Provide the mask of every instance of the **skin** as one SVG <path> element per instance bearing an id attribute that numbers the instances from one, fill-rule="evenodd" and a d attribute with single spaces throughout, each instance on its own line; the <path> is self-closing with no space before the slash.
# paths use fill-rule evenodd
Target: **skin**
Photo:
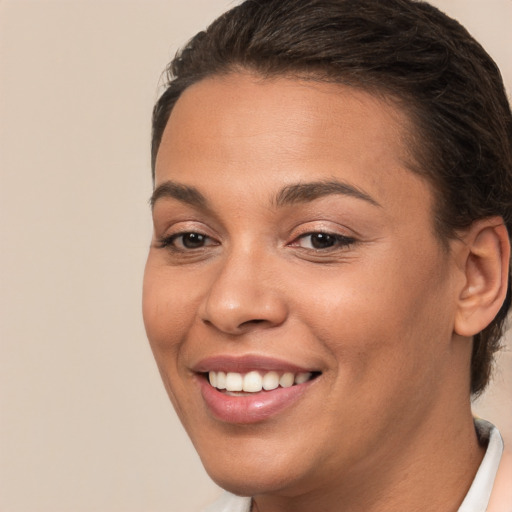
<path id="1" fill-rule="evenodd" d="M 390 102 L 344 86 L 280 78 L 262 79 L 246 72 L 205 79 L 186 90 L 176 104 L 165 130 L 156 163 L 156 189 L 169 181 L 197 190 L 205 200 L 201 204 L 189 194 L 160 194 L 153 203 L 154 235 L 145 271 L 143 310 L 147 333 L 166 389 L 210 476 L 223 487 L 241 495 L 254 496 L 253 511 L 456 511 L 468 490 L 483 455 L 474 432 L 469 396 L 470 332 L 457 335 L 456 322 L 462 322 L 461 299 L 467 289 L 467 240 L 450 241 L 447 250 L 433 230 L 433 193 L 428 183 L 408 169 L 410 158 L 404 138 L 410 127 L 406 117 Z M 295 404 L 267 420 L 248 425 L 229 424 L 214 417 L 204 404 L 192 367 L 207 356 L 226 355 L 268 355 L 322 373 Z M 279 204 L 275 197 L 294 184 L 336 182 L 345 184 L 350 193 L 322 193 Z M 310 232 L 326 232 L 345 237 L 328 249 L 313 249 Z M 183 246 L 183 232 L 205 234 L 204 243 L 193 250 Z M 176 235 L 165 247 L 160 240 Z"/>

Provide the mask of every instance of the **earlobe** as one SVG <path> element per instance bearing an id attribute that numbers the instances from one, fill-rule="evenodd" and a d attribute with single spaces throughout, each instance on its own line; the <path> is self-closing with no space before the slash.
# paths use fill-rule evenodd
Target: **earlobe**
<path id="1" fill-rule="evenodd" d="M 458 335 L 470 337 L 480 332 L 492 321 L 499 311 L 506 297 L 510 257 L 510 243 L 506 227 L 500 217 L 493 217 L 475 221 L 463 236 L 465 252 L 464 263 L 465 282 L 459 296 L 457 314 L 455 320 L 454 330 Z"/>

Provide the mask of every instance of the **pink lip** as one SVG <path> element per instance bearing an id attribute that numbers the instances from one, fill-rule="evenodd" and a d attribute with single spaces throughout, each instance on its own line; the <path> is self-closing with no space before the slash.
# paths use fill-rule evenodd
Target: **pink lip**
<path id="1" fill-rule="evenodd" d="M 315 380 L 311 380 L 305 383 L 286 388 L 280 388 L 270 391 L 264 391 L 248 395 L 240 396 L 229 396 L 219 391 L 210 385 L 206 378 L 199 376 L 201 394 L 209 410 L 215 418 L 228 423 L 239 424 L 249 424 L 263 421 L 279 413 L 285 409 L 296 403 L 299 399 Z"/>
<path id="2" fill-rule="evenodd" d="M 224 422 L 235 424 L 249 424 L 263 421 L 277 414 L 296 403 L 315 380 L 310 380 L 305 383 L 285 388 L 280 387 L 274 390 L 239 396 L 230 396 L 218 390 L 210 385 L 205 375 L 197 375 L 202 397 L 209 411 L 215 418 Z M 202 360 L 192 369 L 199 374 L 203 374 L 209 371 L 218 371 L 244 373 L 254 370 L 300 373 L 314 370 L 300 367 L 277 359 L 258 356 L 244 356 L 240 357 L 226 356 L 215 356 Z"/>
<path id="3" fill-rule="evenodd" d="M 315 371 L 314 369 L 304 368 L 279 359 L 252 355 L 240 356 L 221 355 L 210 357 L 202 360 L 191 369 L 198 373 L 205 373 L 211 371 L 223 371 L 228 372 L 246 373 L 253 370 L 287 372 L 298 373 L 311 371 Z"/>

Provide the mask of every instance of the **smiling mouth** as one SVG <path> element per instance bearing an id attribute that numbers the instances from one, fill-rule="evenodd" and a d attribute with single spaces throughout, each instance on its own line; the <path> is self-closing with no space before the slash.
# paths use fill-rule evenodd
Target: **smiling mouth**
<path id="1" fill-rule="evenodd" d="M 302 372 L 294 373 L 290 372 L 264 371 L 252 371 L 244 373 L 217 371 L 210 371 L 205 375 L 211 386 L 229 396 L 244 396 L 265 391 L 271 391 L 280 388 L 288 388 L 305 383 L 316 378 L 321 372 Z"/>
<path id="2" fill-rule="evenodd" d="M 193 368 L 198 378 L 202 398 L 209 414 L 216 420 L 233 425 L 238 424 L 256 424 L 277 417 L 287 409 L 300 402 L 302 398 L 315 384 L 322 372 L 271 358 L 248 355 L 244 357 L 216 356 L 203 360 Z"/>

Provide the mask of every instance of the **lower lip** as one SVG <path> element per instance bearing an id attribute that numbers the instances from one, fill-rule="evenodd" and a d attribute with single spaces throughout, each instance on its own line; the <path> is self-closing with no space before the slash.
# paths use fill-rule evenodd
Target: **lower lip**
<path id="1" fill-rule="evenodd" d="M 215 418 L 228 423 L 239 424 L 249 424 L 263 421 L 279 413 L 297 402 L 309 387 L 313 380 L 286 388 L 278 388 L 274 390 L 240 396 L 230 396 L 221 392 L 210 385 L 206 378 L 200 378 L 201 392 L 203 398 L 208 408 Z"/>

